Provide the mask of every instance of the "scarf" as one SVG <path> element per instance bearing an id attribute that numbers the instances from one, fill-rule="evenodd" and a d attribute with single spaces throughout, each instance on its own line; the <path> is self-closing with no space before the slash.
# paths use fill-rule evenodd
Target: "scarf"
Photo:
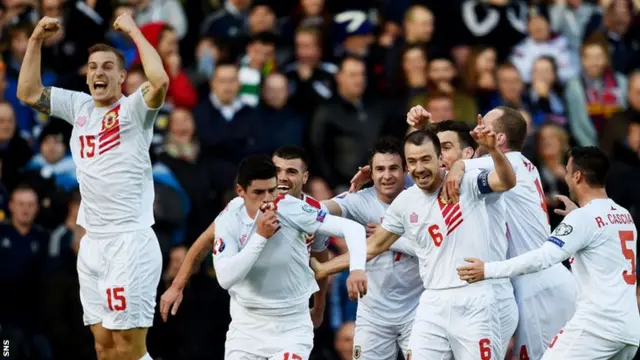
<path id="1" fill-rule="evenodd" d="M 620 88 L 615 77 L 615 72 L 611 69 L 607 69 L 600 79 L 595 79 L 583 78 L 588 113 L 598 133 L 601 133 L 606 122 L 611 116 L 621 110 L 622 97 Z"/>

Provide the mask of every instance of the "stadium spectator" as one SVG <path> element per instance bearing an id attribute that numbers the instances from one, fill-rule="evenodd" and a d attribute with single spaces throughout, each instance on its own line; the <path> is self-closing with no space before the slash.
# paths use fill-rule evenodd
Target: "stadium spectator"
<path id="1" fill-rule="evenodd" d="M 566 115 L 566 106 L 563 94 L 563 88 L 558 75 L 558 70 L 556 62 L 553 57 L 541 56 L 534 61 L 532 68 L 531 86 L 526 93 L 527 102 L 530 106 L 526 109 L 531 112 L 534 128 L 546 123 L 552 123 L 564 127 L 568 127 L 568 123 Z"/>
<path id="2" fill-rule="evenodd" d="M 607 43 L 603 37 L 595 34 L 585 41 L 582 50 L 582 75 L 567 82 L 565 89 L 565 96 L 570 129 L 578 144 L 584 146 L 597 144 L 599 136 L 609 119 L 617 112 L 626 108 L 627 79 L 621 74 L 616 72 L 611 68 Z"/>
<path id="3" fill-rule="evenodd" d="M 260 98 L 261 84 L 263 76 L 267 75 L 274 70 L 275 62 L 275 53 L 277 36 L 273 33 L 267 32 L 252 34 L 246 46 L 246 54 L 240 59 L 240 67 L 238 75 L 240 84 L 239 97 L 246 105 L 253 107 L 257 106 Z"/>
<path id="4" fill-rule="evenodd" d="M 552 30 L 560 34 L 566 38 L 568 43 L 569 49 L 578 54 L 581 48 L 587 24 L 595 20 L 600 17 L 598 6 L 583 0 L 569 0 L 553 3 L 550 7 L 549 13 Z"/>
<path id="5" fill-rule="evenodd" d="M 0 161 L 1 167 L 0 171 L 2 184 L 10 191 L 20 182 L 21 172 L 32 156 L 33 151 L 29 143 L 19 135 L 15 118 L 15 113 L 11 104 L 5 102 L 0 104 Z"/>
<path id="6" fill-rule="evenodd" d="M 533 64 L 540 56 L 547 56 L 553 59 L 556 64 L 558 76 L 558 81 L 563 83 L 572 78 L 579 72 L 578 61 L 578 57 L 568 47 L 567 39 L 560 35 L 553 35 L 551 31 L 548 9 L 544 7 L 537 6 L 529 9 L 528 30 L 528 37 L 523 40 L 517 46 L 513 48 L 510 60 L 518 69 L 525 83 L 530 84 L 531 82 Z"/>
<path id="7" fill-rule="evenodd" d="M 286 66 L 283 70 L 289 81 L 289 85 L 291 100 L 292 104 L 299 113 L 306 118 L 310 118 L 319 104 L 323 101 L 331 98 L 335 90 L 335 75 L 338 70 L 337 66 L 331 63 L 322 61 L 323 57 L 322 40 L 321 33 L 318 28 L 309 26 L 298 28 L 295 34 L 295 61 Z"/>
<path id="8" fill-rule="evenodd" d="M 475 98 L 478 109 L 480 113 L 486 113 L 490 108 L 490 104 L 491 98 L 495 95 L 496 83 L 497 53 L 494 48 L 483 46 L 472 48 L 469 54 L 463 75 L 464 89 L 467 93 Z"/>
<path id="9" fill-rule="evenodd" d="M 566 160 L 565 155 L 570 147 L 569 142 L 568 135 L 564 129 L 554 124 L 547 124 L 540 127 L 537 132 L 537 145 L 538 153 L 536 157 L 537 166 L 542 182 L 542 187 L 546 195 L 546 199 L 551 227 L 555 228 L 563 218 L 552 211 L 555 209 L 563 207 L 563 204 L 557 199 L 557 195 L 569 196 L 568 188 L 563 180 L 566 173 L 565 164 Z"/>
<path id="10" fill-rule="evenodd" d="M 318 109 L 314 115 L 311 126 L 311 143 L 316 157 L 315 162 L 324 177 L 332 187 L 348 182 L 352 175 L 354 169 L 367 161 L 367 149 L 372 146 L 382 132 L 385 125 L 391 114 L 385 104 L 377 99 L 363 98 L 366 82 L 365 64 L 360 58 L 348 57 L 342 61 L 340 69 L 336 76 L 337 84 L 337 94 L 329 103 Z M 337 161 L 337 156 L 341 157 L 341 161 Z"/>
<path id="11" fill-rule="evenodd" d="M 633 134 L 630 139 L 636 139 L 637 125 L 640 125 L 640 71 L 635 71 L 629 76 L 627 94 L 628 108 L 622 112 L 615 114 L 604 129 L 600 141 L 600 148 L 608 154 L 612 158 L 633 164 L 637 163 L 637 157 L 631 149 L 638 149 L 635 141 L 627 141 L 628 135 Z"/>
<path id="12" fill-rule="evenodd" d="M 475 99 L 464 93 L 456 65 L 451 56 L 444 52 L 433 54 L 429 54 L 428 77 L 427 85 L 429 90 L 436 90 L 448 94 L 453 97 L 455 108 L 455 118 L 468 122 L 471 126 L 475 124 L 473 120 L 478 113 L 477 107 Z M 414 99 L 418 105 L 425 103 L 424 99 Z"/>
<path id="13" fill-rule="evenodd" d="M 184 71 L 181 57 L 179 51 L 179 47 L 177 33 L 172 26 L 161 22 L 151 22 L 141 27 L 141 31 L 150 44 L 156 48 L 170 77 L 170 84 L 168 89 L 166 102 L 177 107 L 193 108 L 196 104 L 198 100 L 198 94 Z M 141 63 L 139 55 L 132 65 L 137 65 Z"/>
<path id="14" fill-rule="evenodd" d="M 431 121 L 435 123 L 440 122 L 446 120 L 450 120 L 455 118 L 454 109 L 455 105 L 454 100 L 450 95 L 443 93 L 435 92 L 431 92 L 427 97 L 425 103 L 425 107 L 432 115 Z"/>
<path id="15" fill-rule="evenodd" d="M 598 33 L 606 37 L 611 51 L 611 66 L 615 71 L 627 74 L 635 68 L 640 61 L 640 26 L 637 22 L 633 23 L 633 16 L 637 14 L 639 5 L 632 0 L 613 0 L 608 2 L 601 18 L 597 17 L 593 19 L 586 27 L 585 33 L 588 37 L 593 33 Z"/>
<path id="16" fill-rule="evenodd" d="M 22 349 L 28 354 L 34 352 L 37 359 L 52 360 L 48 341 L 43 335 L 45 328 L 45 318 L 43 313 L 44 289 L 44 266 L 47 254 L 48 236 L 46 232 L 34 223 L 38 210 L 38 197 L 35 191 L 29 187 L 19 186 L 12 192 L 9 207 L 12 220 L 0 224 L 0 286 L 9 296 L 0 296 L 0 322 L 6 335 L 16 347 L 18 355 Z"/>
<path id="17" fill-rule="evenodd" d="M 267 129 L 277 129 L 277 131 L 273 131 L 268 148 L 272 151 L 280 147 L 288 144 L 302 146 L 304 139 L 306 127 L 306 123 L 304 119 L 296 113 L 291 105 L 288 92 L 289 87 L 287 78 L 283 74 L 274 72 L 265 77 L 262 89 L 262 96 L 263 100 L 260 109 L 260 115 Z"/>
<path id="18" fill-rule="evenodd" d="M 171 26 L 176 32 L 177 37 L 181 39 L 187 34 L 187 19 L 184 10 L 179 1 L 175 0 L 141 0 L 137 2 L 136 16 L 135 19 L 137 24 L 141 27 L 152 22 L 164 22 Z"/>

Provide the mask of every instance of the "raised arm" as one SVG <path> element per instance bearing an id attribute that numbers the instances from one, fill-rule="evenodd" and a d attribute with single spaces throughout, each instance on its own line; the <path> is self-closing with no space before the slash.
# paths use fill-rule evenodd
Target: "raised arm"
<path id="1" fill-rule="evenodd" d="M 40 112 L 49 115 L 51 112 L 51 89 L 43 87 L 41 80 L 41 48 L 44 40 L 49 37 L 55 35 L 60 28 L 58 19 L 48 17 L 44 17 L 37 24 L 28 42 L 26 51 L 19 74 L 17 89 L 17 97 L 19 100 Z"/>
<path id="2" fill-rule="evenodd" d="M 141 86 L 142 92 L 146 105 L 150 108 L 156 109 L 162 107 L 169 83 L 169 77 L 164 68 L 163 62 L 155 48 L 146 39 L 129 14 L 122 14 L 114 21 L 114 28 L 125 33 L 130 36 L 136 47 L 140 56 L 143 68 L 148 81 Z"/>
<path id="3" fill-rule="evenodd" d="M 372 236 L 367 239 L 366 256 L 367 260 L 373 259 L 384 251 L 388 250 L 391 246 L 400 236 L 391 232 L 380 226 Z M 316 278 L 322 278 L 346 270 L 350 265 L 349 254 L 342 254 L 325 263 L 319 264 L 321 263 L 313 262 L 313 267 L 316 273 Z"/>

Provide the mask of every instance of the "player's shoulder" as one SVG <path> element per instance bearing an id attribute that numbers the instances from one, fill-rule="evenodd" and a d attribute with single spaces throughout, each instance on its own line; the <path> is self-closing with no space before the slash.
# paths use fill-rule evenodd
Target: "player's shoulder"
<path id="1" fill-rule="evenodd" d="M 240 197 L 236 197 L 226 205 L 226 206 L 218 215 L 215 220 L 217 228 L 219 225 L 227 226 L 232 223 L 233 220 L 238 218 L 238 215 L 241 210 L 244 209 L 244 200 Z"/>
<path id="2" fill-rule="evenodd" d="M 302 200 L 307 204 L 317 209 L 321 209 L 323 208 L 323 204 L 320 201 L 305 193 L 303 193 L 302 196 Z"/>
<path id="3" fill-rule="evenodd" d="M 484 156 L 482 157 L 465 160 L 465 170 L 482 169 L 489 169 L 493 168 L 493 161 L 491 157 L 489 156 Z"/>
<path id="4" fill-rule="evenodd" d="M 422 193 L 423 194 L 422 190 L 416 185 L 415 184 L 400 192 L 396 198 L 392 201 L 392 205 L 396 204 L 397 207 L 399 203 L 405 205 L 410 203 L 412 198 L 414 198 Z"/>

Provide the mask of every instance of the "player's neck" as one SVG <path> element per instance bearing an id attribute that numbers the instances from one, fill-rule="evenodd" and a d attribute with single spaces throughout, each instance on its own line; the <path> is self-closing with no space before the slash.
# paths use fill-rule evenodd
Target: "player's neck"
<path id="1" fill-rule="evenodd" d="M 594 200 L 601 199 L 607 199 L 608 197 L 605 188 L 586 188 L 581 195 L 578 200 L 578 204 L 581 208 L 586 205 L 590 202 Z"/>
<path id="2" fill-rule="evenodd" d="M 390 205 L 397 196 L 397 194 L 393 196 L 388 196 L 376 191 L 376 195 L 378 199 L 378 200 L 387 205 Z"/>
<path id="3" fill-rule="evenodd" d="M 118 102 L 121 96 L 120 94 L 120 96 L 111 98 L 107 100 L 103 101 L 99 101 L 94 99 L 94 103 L 97 109 L 98 108 L 108 108 L 112 106 Z"/>
<path id="4" fill-rule="evenodd" d="M 255 220 L 258 210 L 259 209 L 250 209 L 250 208 L 245 206 L 246 213 L 249 218 L 253 220 Z"/>

